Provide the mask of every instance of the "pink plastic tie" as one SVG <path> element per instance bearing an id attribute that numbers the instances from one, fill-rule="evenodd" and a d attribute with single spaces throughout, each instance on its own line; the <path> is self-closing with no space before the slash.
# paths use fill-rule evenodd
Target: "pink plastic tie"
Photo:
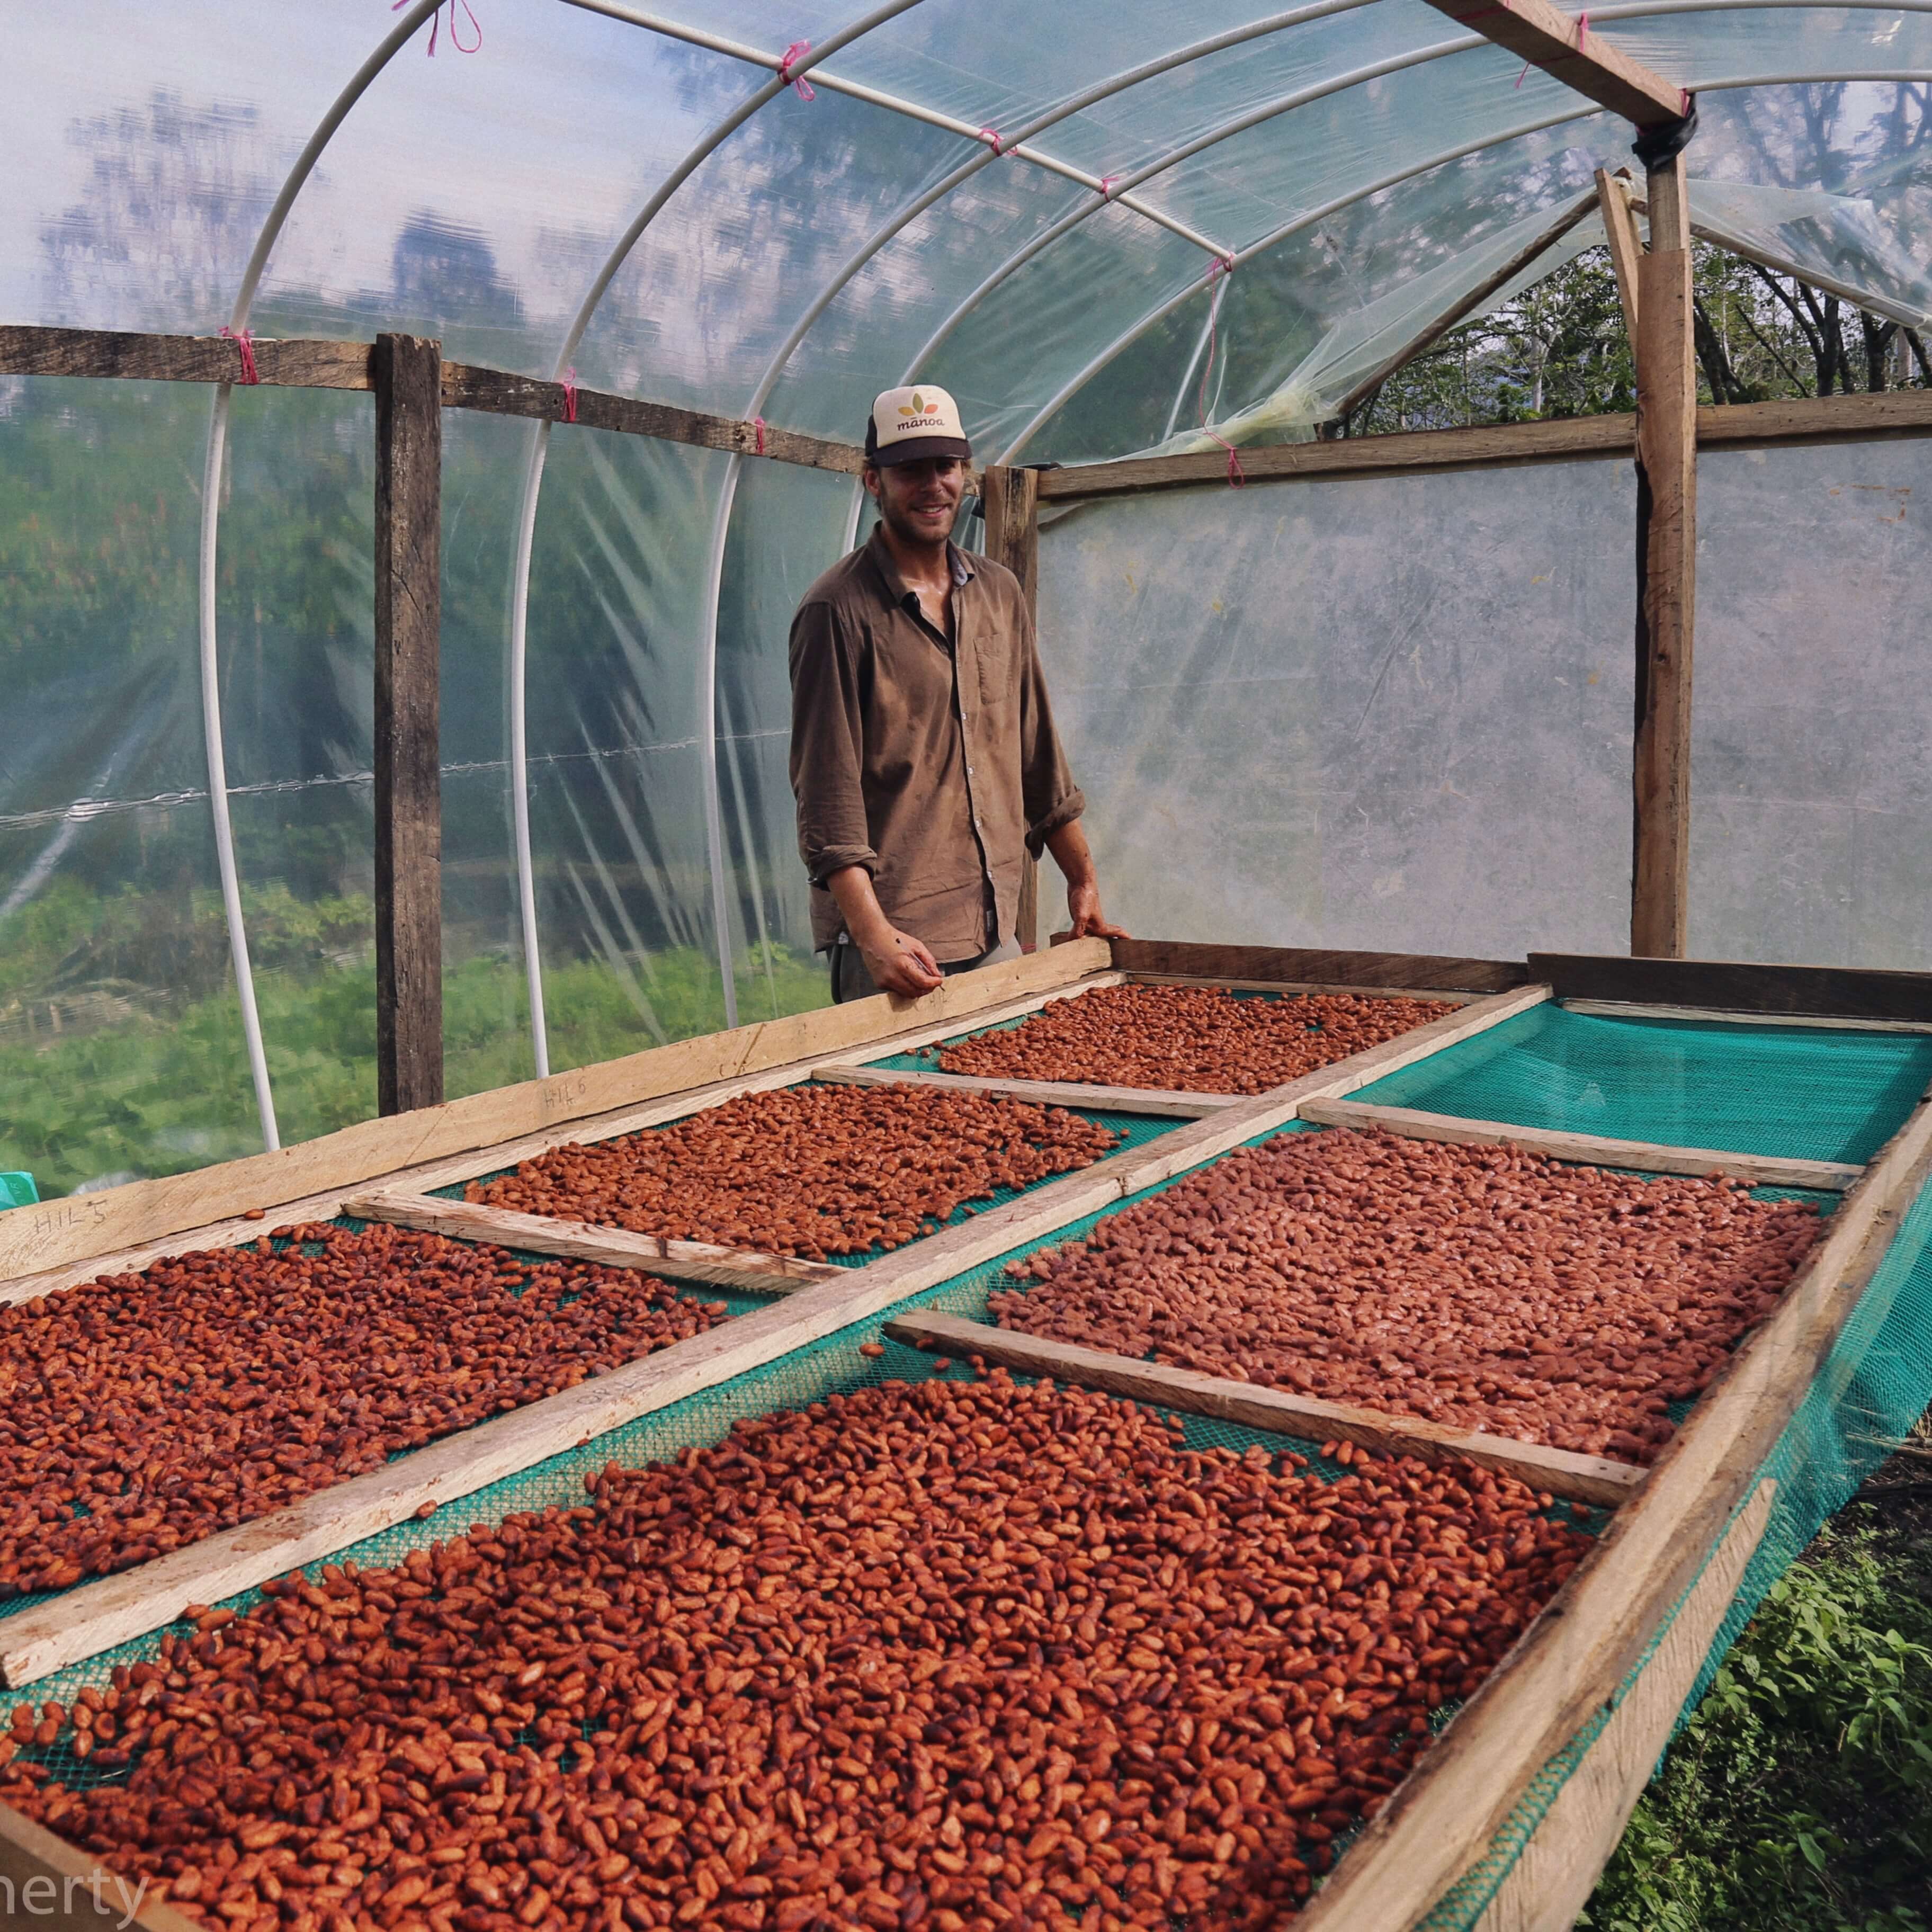
<path id="1" fill-rule="evenodd" d="M 578 386 L 576 381 L 576 373 L 573 364 L 566 371 L 562 386 L 564 394 L 564 422 L 568 424 L 575 424 L 578 420 Z"/>
<path id="2" fill-rule="evenodd" d="M 753 419 L 755 436 L 755 453 L 761 456 L 766 454 L 766 422 L 760 415 Z"/>
<path id="3" fill-rule="evenodd" d="M 1228 478 L 1230 488 L 1245 486 L 1245 477 L 1234 446 L 1205 423 L 1205 397 L 1216 356 L 1218 319 L 1217 308 L 1210 307 L 1208 344 L 1197 398 L 1197 418 L 1202 431 L 1226 451 Z M 1216 257 L 1209 267 L 1205 282 L 1211 291 L 1222 277 L 1232 274 L 1234 264 L 1230 257 Z"/>
<path id="4" fill-rule="evenodd" d="M 778 68 L 778 74 L 782 83 L 790 86 L 801 100 L 808 102 L 815 100 L 815 91 L 803 77 L 795 77 L 790 70 L 794 63 L 804 58 L 811 51 L 811 42 L 802 40 L 791 44 L 786 50 Z"/>
<path id="5" fill-rule="evenodd" d="M 1116 174 L 1103 177 L 1100 184 L 1100 190 L 1103 200 L 1108 201 L 1112 200 L 1113 186 L 1120 177 Z"/>
<path id="6" fill-rule="evenodd" d="M 245 327 L 238 332 L 225 326 L 220 331 L 221 338 L 235 341 L 239 353 L 241 370 L 239 381 L 243 386 L 257 386 L 260 380 L 253 350 L 251 332 Z"/>
<path id="7" fill-rule="evenodd" d="M 1587 34 L 1588 16 L 1586 10 L 1580 16 L 1578 23 L 1578 36 L 1576 52 L 1581 52 L 1584 39 Z M 1523 68 L 1518 76 L 1514 86 L 1516 89 L 1520 89 L 1531 68 L 1532 62 L 1526 61 Z"/>
<path id="8" fill-rule="evenodd" d="M 982 126 L 978 131 L 977 138 L 989 145 L 995 157 L 1000 155 L 1006 152 L 1002 144 L 1002 136 L 998 129 L 988 126 Z"/>
<path id="9" fill-rule="evenodd" d="M 466 0 L 450 0 L 452 43 L 460 53 L 472 54 L 479 50 L 483 41 L 480 22 Z M 470 20 L 476 35 L 473 43 L 466 46 L 460 40 L 457 20 L 457 8 L 460 4 Z M 440 4 L 433 12 L 431 32 L 427 50 L 428 56 L 434 57 L 441 21 L 442 7 Z M 391 12 L 398 11 L 410 3 L 410 0 L 393 0 Z"/>

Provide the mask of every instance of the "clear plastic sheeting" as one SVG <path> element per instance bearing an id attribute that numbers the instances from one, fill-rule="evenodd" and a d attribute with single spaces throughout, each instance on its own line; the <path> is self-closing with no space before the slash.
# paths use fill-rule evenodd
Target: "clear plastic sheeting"
<path id="1" fill-rule="evenodd" d="M 1932 808 L 1932 710 L 1923 674 L 1921 520 L 1932 485 L 1932 450 L 1915 441 L 1702 454 L 1699 460 L 1698 642 L 1693 732 L 1690 950 L 1694 956 L 1785 960 L 1922 970 L 1932 950 L 1932 854 L 1924 833 Z"/>
<path id="2" fill-rule="evenodd" d="M 1634 479 L 1628 463 L 1602 461 L 1404 478 L 1290 481 L 1096 500 L 1047 524 L 1040 544 L 1041 647 L 1113 917 L 1132 932 L 1212 940 L 1521 958 L 1528 949 L 1621 951 L 1628 926 Z"/>
<path id="3" fill-rule="evenodd" d="M 844 8 L 818 0 L 682 0 L 656 16 L 623 0 L 476 0 L 480 34 L 352 0 L 243 20 L 214 0 L 1 2 L 10 57 L 0 79 L 0 320 L 211 333 L 230 318 L 257 248 L 267 257 L 250 322 L 262 334 L 434 334 L 450 356 L 852 440 L 878 388 L 930 377 L 954 391 L 981 454 L 1079 462 L 1144 448 L 1216 422 L 1242 440 L 1294 434 L 1629 155 L 1627 128 L 1415 0 L 1070 3 L 992 16 L 965 0 Z M 1148 548 L 1164 632 L 1115 596 L 1126 566 L 1082 566 L 1127 622 L 1136 681 L 1110 695 L 1097 664 L 1124 646 L 1085 616 L 1048 626 L 1048 651 L 1094 660 L 1060 700 L 1100 844 L 1124 865 L 1135 923 L 1270 936 L 1474 934 L 1613 945 L 1620 937 L 1628 607 L 1628 472 L 1302 488 L 1291 512 L 1225 526 L 1207 500 L 1082 513 L 1048 544 L 1064 559 L 1101 530 Z M 847 482 L 726 458 L 559 426 L 536 508 L 526 634 L 514 572 L 529 427 L 452 413 L 446 432 L 444 676 L 446 1046 L 448 1090 L 477 1090 L 536 1070 L 534 981 L 557 1067 L 820 1000 L 785 779 L 784 641 L 793 600 L 846 542 Z M 83 989 L 56 1044 L 22 1046 L 11 1117 L 91 1121 L 7 1152 L 50 1190 L 219 1158 L 256 1145 L 212 857 L 193 592 L 206 394 L 32 382 L 0 395 L 6 664 L 18 726 L 0 776 L 0 940 L 9 1016 Z M 370 412 L 366 399 L 237 392 L 219 522 L 215 693 L 269 1094 L 287 1139 L 340 1125 L 374 1106 L 369 853 Z M 1701 93 L 1696 209 L 1711 232 L 1902 318 L 1928 310 L 1924 79 L 1932 74 L 1932 0 L 1891 8 L 1608 0 L 1592 30 Z M 1240 832 L 1178 898 L 1128 863 L 1154 824 L 1133 790 Z M 1230 746 L 1255 742 L 1224 663 L 1284 695 L 1251 810 L 1220 745 L 1182 742 L 1176 719 L 1227 717 Z M 1443 884 L 1479 797 L 1513 830 L 1471 899 Z M 1242 571 L 1342 618 L 1234 626 L 1226 611 L 1261 612 Z M 1163 518 L 1225 613 L 1162 581 Z M 1544 782 L 1576 812 L 1532 810 L 1529 752 L 1563 747 Z M 813 98 L 773 72 L 803 42 L 823 63 Z M 1129 715 L 1141 691 L 1178 692 L 1154 727 Z M 170 1071 L 172 1035 L 197 1040 L 199 1081 Z M 513 801 L 530 798 L 530 863 L 520 868 Z M 1520 739 L 1496 722 L 1520 694 L 1534 727 Z M 1355 536 L 1387 505 L 1401 538 Z M 527 634 L 528 674 L 512 688 L 511 639 Z"/>

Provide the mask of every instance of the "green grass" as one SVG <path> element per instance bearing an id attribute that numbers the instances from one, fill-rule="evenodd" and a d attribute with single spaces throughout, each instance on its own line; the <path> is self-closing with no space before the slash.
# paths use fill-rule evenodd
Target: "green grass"
<path id="1" fill-rule="evenodd" d="M 1737 1643 L 1643 1797 L 1580 1922 L 1600 1932 L 1918 1932 L 1932 1922 L 1932 1570 L 1926 1538 L 1875 1530 L 1857 1508 L 1827 1528 L 1774 1588 Z"/>
<path id="2" fill-rule="evenodd" d="M 15 916 L 0 939 L 0 993 L 10 1024 L 0 1044 L 0 1168 L 32 1172 L 44 1198 L 94 1180 L 176 1173 L 260 1150 L 261 1143 L 218 901 L 197 892 L 172 915 L 150 895 L 100 898 L 62 883 Z M 304 1141 L 376 1114 L 374 980 L 369 903 L 354 898 L 302 903 L 278 886 L 248 895 L 247 909 L 260 1014 L 281 1137 Z M 544 984 L 553 1070 L 564 1070 L 722 1028 L 725 1013 L 715 960 L 692 948 L 624 955 L 620 970 L 598 958 L 548 963 Z M 521 962 L 484 954 L 451 964 L 444 972 L 446 1090 L 453 1098 L 533 1077 Z M 769 974 L 762 955 L 740 963 L 736 976 L 740 1019 L 748 1022 L 824 1005 L 829 993 L 823 962 L 772 946 Z M 50 1031 L 56 1011 L 68 1014 L 65 1031 Z M 189 992 L 148 991 L 146 980 Z"/>

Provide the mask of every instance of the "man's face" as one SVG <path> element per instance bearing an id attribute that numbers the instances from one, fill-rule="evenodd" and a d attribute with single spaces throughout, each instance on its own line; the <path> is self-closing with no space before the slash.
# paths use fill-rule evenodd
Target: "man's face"
<path id="1" fill-rule="evenodd" d="M 951 533 L 964 490 L 967 472 L 965 463 L 958 458 L 938 458 L 865 470 L 862 481 L 878 504 L 881 519 L 894 536 L 908 544 L 922 546 L 942 543 Z"/>

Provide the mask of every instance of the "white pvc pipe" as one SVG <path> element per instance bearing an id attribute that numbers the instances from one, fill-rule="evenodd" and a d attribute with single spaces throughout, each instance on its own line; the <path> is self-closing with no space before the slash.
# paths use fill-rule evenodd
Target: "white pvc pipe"
<path id="1" fill-rule="evenodd" d="M 1222 245 L 1172 215 L 1136 200 L 1111 185 L 1111 178 L 1100 177 L 1031 146 L 1002 141 L 1001 152 L 1079 184 L 1165 229 L 1211 254 L 1222 253 Z M 783 64 L 782 56 L 608 0 L 566 0 L 578 8 L 776 71 Z M 972 141 L 983 138 L 980 126 L 919 103 L 850 81 L 818 68 L 813 74 L 813 85 Z M 1266 20 L 1217 38 L 1215 50 L 1276 30 L 1277 21 Z M 1370 4 L 1370 0 L 1345 0 L 1350 7 Z"/>
<path id="2" fill-rule="evenodd" d="M 1490 44 L 1480 35 L 1471 35 L 1410 52 L 1251 109 L 1122 177 L 1133 187 L 1206 149 L 1292 109 L 1350 86 L 1462 52 L 1481 50 Z M 1612 0 L 1613 3 L 1589 10 L 1600 20 L 1788 8 L 1932 12 L 1932 0 Z M 946 316 L 909 362 L 902 380 L 908 383 L 917 380 L 923 364 L 957 326 L 1000 285 L 1055 241 L 1098 211 L 1093 206 L 1072 210 L 1004 261 Z"/>
<path id="3" fill-rule="evenodd" d="M 211 812 L 221 892 L 248 1059 L 264 1144 L 272 1151 L 280 1145 L 241 901 L 226 784 L 220 701 L 217 607 L 218 536 L 222 482 L 232 386 L 220 383 L 214 388 L 205 459 L 200 532 L 198 638 L 199 674 Z M 435 10 L 439 0 L 418 0 L 358 69 L 320 121 L 283 184 L 254 244 L 228 324 L 237 333 L 244 328 L 268 259 L 302 187 L 342 120 L 394 55 Z"/>
<path id="4" fill-rule="evenodd" d="M 713 917 L 719 941 L 727 1028 L 738 1024 L 736 997 L 729 940 L 729 908 L 725 884 L 722 804 L 718 780 L 716 721 L 716 656 L 722 574 L 731 509 L 742 466 L 742 457 L 734 452 L 729 458 L 713 520 L 707 566 L 706 603 L 700 621 L 701 664 L 699 739 L 707 842 L 714 856 L 711 868 Z"/>
<path id="5" fill-rule="evenodd" d="M 1230 266 L 1246 262 L 1307 226 L 1363 199 L 1457 158 L 1555 125 L 1610 111 L 1592 105 L 1488 134 L 1358 190 L 1294 219 L 1236 252 Z M 1184 302 L 1209 285 L 1205 279 L 1191 283 L 1141 319 L 1089 363 L 1032 417 L 998 460 L 1010 464 L 1035 434 L 1093 376 Z M 1790 5 L 1836 5 L 1840 0 L 1622 0 L 1591 10 L 1600 19 L 1632 18 Z M 1828 74 L 1786 74 L 1714 80 L 1687 83 L 1687 91 L 1696 94 L 1751 87 L 1810 84 L 1814 82 L 1916 82 L 1923 77 L 1915 70 L 1859 70 Z M 1412 67 L 1484 43 L 1475 38 L 1418 51 L 1401 63 Z M 1932 12 L 1932 0 L 1906 0 L 1904 8 L 1882 4 L 1882 0 L 1842 0 L 1848 8 Z M 956 313 L 944 327 L 950 328 L 959 318 Z"/>
<path id="6" fill-rule="evenodd" d="M 531 556 L 550 424 L 533 423 L 526 446 L 511 593 L 510 687 L 513 830 L 533 1047 L 538 1077 L 549 1072 L 529 820 L 526 746 L 527 620 Z M 776 76 L 716 124 L 662 182 L 619 239 L 583 298 L 556 356 L 551 380 L 562 380 L 599 303 L 621 266 L 669 198 L 729 136 L 791 83 Z M 716 799 L 715 736 L 709 723 L 704 727 L 707 800 L 706 820 L 714 911 L 724 903 L 722 820 Z M 890 0 L 831 37 L 788 70 L 793 77 L 809 72 L 840 48 L 920 3 L 920 0 Z M 728 1028 L 736 1025 L 736 992 L 728 922 L 718 916 L 716 933 Z M 700 718 L 715 723 L 715 590 L 707 649 L 702 652 Z M 728 488 L 735 488 L 735 474 L 728 477 Z"/>

